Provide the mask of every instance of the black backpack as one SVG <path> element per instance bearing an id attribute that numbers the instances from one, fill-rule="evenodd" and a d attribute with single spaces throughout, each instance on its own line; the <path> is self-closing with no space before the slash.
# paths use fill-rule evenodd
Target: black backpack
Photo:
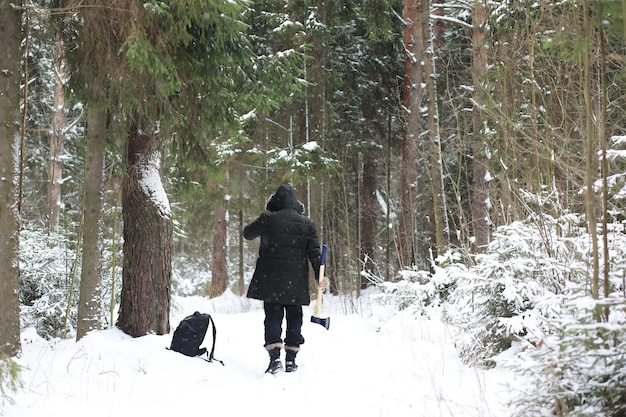
<path id="1" fill-rule="evenodd" d="M 216 338 L 216 330 L 214 322 L 212 318 L 209 314 L 196 311 L 191 315 L 184 318 L 180 323 L 174 332 L 170 347 L 169 349 L 191 357 L 199 356 L 207 353 L 209 363 L 215 360 L 224 365 L 222 361 L 214 358 L 214 354 Z M 210 324 L 212 324 L 212 333 L 213 341 L 210 353 L 208 353 L 206 348 L 200 348 Z"/>

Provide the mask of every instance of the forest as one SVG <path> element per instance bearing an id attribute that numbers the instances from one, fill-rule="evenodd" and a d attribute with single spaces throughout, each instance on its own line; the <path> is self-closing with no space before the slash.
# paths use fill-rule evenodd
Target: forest
<path id="1" fill-rule="evenodd" d="M 92 330 L 116 326 L 133 337 L 170 332 L 171 294 L 216 297 L 228 291 L 244 295 L 257 257 L 255 244 L 243 241 L 241 229 L 263 211 L 267 199 L 281 183 L 292 183 L 329 250 L 330 292 L 358 298 L 361 291 L 376 286 L 383 301 L 427 315 L 435 307 L 458 332 L 458 349 L 465 363 L 484 368 L 498 366 L 497 355 L 516 345 L 521 353 L 515 369 L 537 383 L 519 399 L 517 416 L 546 406 L 558 416 L 626 416 L 626 240 L 623 211 L 626 186 L 626 0 L 143 0 L 26 0 L 0 3 L 0 120 L 0 355 L 0 384 L 3 394 L 18 371 L 9 358 L 20 353 L 20 329 L 35 325 L 41 337 L 80 338 Z"/>

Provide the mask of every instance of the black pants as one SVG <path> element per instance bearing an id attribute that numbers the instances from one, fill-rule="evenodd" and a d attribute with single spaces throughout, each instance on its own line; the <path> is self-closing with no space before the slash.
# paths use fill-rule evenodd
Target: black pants
<path id="1" fill-rule="evenodd" d="M 264 302 L 265 320 L 264 319 L 265 333 L 265 346 L 283 342 L 282 335 L 282 322 L 286 316 L 287 327 L 284 341 L 285 345 L 292 347 L 297 348 L 304 343 L 304 339 L 301 334 L 301 330 L 303 319 L 302 305 L 284 305 L 276 303 Z"/>

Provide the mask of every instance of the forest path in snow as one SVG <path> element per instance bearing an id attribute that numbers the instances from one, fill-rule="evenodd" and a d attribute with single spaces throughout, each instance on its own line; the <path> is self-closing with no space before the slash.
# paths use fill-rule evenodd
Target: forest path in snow
<path id="1" fill-rule="evenodd" d="M 151 335 L 133 339 L 116 329 L 93 332 L 77 343 L 72 340 L 45 341 L 37 336 L 32 328 L 23 330 L 23 353 L 19 361 L 26 369 L 22 376 L 24 388 L 12 397 L 16 404 L 3 406 L 6 417 L 72 417 L 129 416 L 134 415 L 157 416 L 217 414 L 227 416 L 274 416 L 282 414 L 295 414 L 300 416 L 415 417 L 449 416 L 454 417 L 504 417 L 509 415 L 506 409 L 508 375 L 500 370 L 487 371 L 469 368 L 461 363 L 448 330 L 440 321 L 417 318 L 408 311 L 398 312 L 386 307 L 372 306 L 363 298 L 355 308 L 354 300 L 343 297 L 325 297 L 323 315 L 331 320 L 329 329 L 310 321 L 313 305 L 304 308 L 303 334 L 306 340 L 297 359 L 299 370 L 294 373 L 264 374 L 269 358 L 263 347 L 263 312 L 261 303 L 231 294 L 213 299 L 198 297 L 174 298 L 172 309 L 172 333 L 163 336 Z M 173 331 L 182 318 L 196 311 L 211 313 L 217 328 L 216 358 L 223 361 L 210 363 L 198 358 L 190 358 L 168 350 Z M 211 338 L 209 331 L 203 346 L 210 348 Z M 360 314 L 347 312 L 359 310 Z"/>

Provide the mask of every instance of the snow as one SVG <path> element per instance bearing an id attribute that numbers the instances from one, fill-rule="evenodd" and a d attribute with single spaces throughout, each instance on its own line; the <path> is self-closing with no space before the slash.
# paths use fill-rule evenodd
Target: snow
<path id="1" fill-rule="evenodd" d="M 263 374 L 269 358 L 263 347 L 263 313 L 261 303 L 229 293 L 214 299 L 199 297 L 174 297 L 172 313 L 172 331 L 183 317 L 197 311 L 211 313 L 216 324 L 217 334 L 215 357 L 226 365 L 187 357 L 164 348 L 170 345 L 171 335 L 149 335 L 134 339 L 115 329 L 92 332 L 80 341 L 60 340 L 47 341 L 38 337 L 33 329 L 25 329 L 22 335 L 23 353 L 18 362 L 28 368 L 22 373 L 23 390 L 11 395 L 16 404 L 4 406 L 6 417 L 28 417 L 61 416 L 67 417 L 198 415 L 203 414 L 271 416 L 294 413 L 300 416 L 437 416 L 508 416 L 506 409 L 509 375 L 500 369 L 484 370 L 469 368 L 461 363 L 448 330 L 441 321 L 416 317 L 407 310 L 399 312 L 383 306 L 371 305 L 367 296 L 357 299 L 325 295 L 322 316 L 331 318 L 330 330 L 310 322 L 312 308 L 305 307 L 303 332 L 306 342 L 298 356 L 299 369 L 296 373 Z M 347 313 L 348 307 L 357 305 L 362 314 Z M 203 345 L 210 348 L 210 331 Z"/>
<path id="2" fill-rule="evenodd" d="M 310 141 L 302 145 L 302 148 L 310 152 L 320 148 L 316 141 Z"/>
<path id="3" fill-rule="evenodd" d="M 171 211 L 168 198 L 163 186 L 160 174 L 160 154 L 157 152 L 150 158 L 144 164 L 140 165 L 141 173 L 139 177 L 139 184 L 140 188 L 152 201 L 159 211 L 161 216 L 167 218 L 171 217 Z"/>

